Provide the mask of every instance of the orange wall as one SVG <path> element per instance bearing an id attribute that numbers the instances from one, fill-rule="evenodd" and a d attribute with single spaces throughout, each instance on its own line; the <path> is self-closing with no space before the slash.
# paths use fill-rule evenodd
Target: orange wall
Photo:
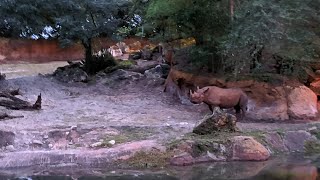
<path id="1" fill-rule="evenodd" d="M 84 58 L 84 51 L 82 45 L 79 43 L 73 45 L 65 48 L 61 48 L 57 40 L 38 40 L 16 39 L 0 38 L 0 64 L 6 63 L 27 62 L 35 62 L 39 63 L 44 62 L 56 61 L 79 60 Z M 100 38 L 94 40 L 93 47 L 95 50 L 99 50 L 101 48 L 107 48 L 116 43 L 116 42 L 106 38 Z M 123 41 L 128 44 L 132 43 L 136 41 L 140 41 L 143 45 L 147 43 L 147 40 L 131 38 Z"/>

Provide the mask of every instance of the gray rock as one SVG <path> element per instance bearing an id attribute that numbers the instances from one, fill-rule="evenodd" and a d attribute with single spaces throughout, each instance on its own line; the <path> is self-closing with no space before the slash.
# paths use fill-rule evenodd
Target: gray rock
<path id="1" fill-rule="evenodd" d="M 3 147 L 7 147 L 5 146 L 12 145 L 14 143 L 15 135 L 13 132 L 1 131 L 0 129 L 0 148 Z"/>
<path id="2" fill-rule="evenodd" d="M 89 146 L 93 148 L 96 147 L 100 147 L 104 144 L 101 142 L 97 142 L 92 144 Z"/>
<path id="3" fill-rule="evenodd" d="M 9 145 L 5 147 L 5 149 L 12 152 L 13 151 L 15 151 L 15 149 L 13 145 Z"/>
<path id="4" fill-rule="evenodd" d="M 304 150 L 304 145 L 306 141 L 315 140 L 317 139 L 308 132 L 301 130 L 299 131 L 290 131 L 285 133 L 284 138 L 284 143 L 290 152 L 303 152 Z"/>
<path id="5" fill-rule="evenodd" d="M 195 158 L 195 163 L 199 163 L 214 162 L 226 161 L 227 158 L 224 156 L 220 156 L 215 154 L 208 151 L 207 152 L 206 154 L 199 157 Z"/>
<path id="6" fill-rule="evenodd" d="M 101 78 L 100 81 L 101 83 L 110 86 L 120 86 L 127 85 L 131 83 L 139 80 L 145 77 L 140 73 L 130 71 L 122 70 L 124 69 L 119 69 L 115 71 L 102 77 L 99 78 Z"/>
<path id="7" fill-rule="evenodd" d="M 265 135 L 265 137 L 266 143 L 270 146 L 272 150 L 282 152 L 287 152 L 288 150 L 288 149 L 285 145 L 283 140 L 279 134 L 275 132 L 272 132 Z"/>
<path id="8" fill-rule="evenodd" d="M 160 64 L 162 65 L 158 65 L 155 67 L 145 71 L 144 73 L 147 78 L 166 78 L 168 75 L 170 70 L 170 66 L 166 64 Z"/>
<path id="9" fill-rule="evenodd" d="M 170 160 L 170 164 L 176 166 L 182 166 L 191 165 L 195 163 L 195 161 L 193 157 L 188 153 L 184 152 L 185 153 L 182 153 L 171 158 Z"/>
<path id="10" fill-rule="evenodd" d="M 214 110 L 214 114 L 209 116 L 210 117 L 206 117 L 202 120 L 198 124 L 193 130 L 193 134 L 194 133 L 202 135 L 207 134 L 211 134 L 216 131 L 220 131 L 222 129 L 228 129 L 232 131 L 235 131 L 236 129 L 236 118 L 234 115 L 223 112 L 218 109 L 215 108 Z"/>
<path id="11" fill-rule="evenodd" d="M 152 50 L 148 48 L 145 48 L 141 50 L 141 58 L 145 60 L 151 60 L 152 58 Z"/>
<path id="12" fill-rule="evenodd" d="M 5 74 L 1 74 L 0 72 L 0 81 L 3 80 L 7 79 L 6 78 L 6 75 Z"/>
<path id="13" fill-rule="evenodd" d="M 43 142 L 39 140 L 34 140 L 33 139 L 32 144 L 42 146 L 43 144 Z"/>
<path id="14" fill-rule="evenodd" d="M 53 74 L 54 77 L 59 81 L 67 83 L 78 82 L 87 82 L 89 79 L 89 77 L 87 73 L 82 69 L 81 68 L 74 65 L 68 65 L 70 66 L 61 67 L 56 70 Z"/>

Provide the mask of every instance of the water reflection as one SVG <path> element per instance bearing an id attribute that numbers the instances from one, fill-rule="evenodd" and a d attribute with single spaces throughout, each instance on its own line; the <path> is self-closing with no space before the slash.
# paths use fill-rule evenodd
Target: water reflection
<path id="1" fill-rule="evenodd" d="M 103 180 L 107 179 L 124 180 L 134 179 L 135 180 L 152 180 L 165 179 L 200 180 L 221 180 L 226 179 L 249 180 L 315 180 L 320 179 L 318 176 L 318 169 L 320 166 L 320 162 L 318 157 L 310 157 L 306 158 L 301 155 L 296 155 L 289 157 L 275 157 L 274 159 L 264 162 L 224 162 L 206 164 L 202 164 L 194 166 L 178 167 L 172 167 L 155 171 L 145 170 L 136 171 L 132 170 L 93 169 L 81 169 L 73 168 L 69 169 L 65 168 L 55 169 L 44 169 L 0 171 L 0 174 L 7 174 L 0 177 L 0 180 L 76 180 Z"/>

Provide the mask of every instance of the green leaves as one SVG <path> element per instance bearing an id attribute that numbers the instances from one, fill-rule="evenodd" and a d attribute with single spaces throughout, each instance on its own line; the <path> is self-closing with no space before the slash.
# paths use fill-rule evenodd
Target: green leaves
<path id="1" fill-rule="evenodd" d="M 148 7 L 146 13 L 147 22 L 153 24 L 156 34 L 157 35 L 164 40 L 171 40 L 188 37 L 195 37 L 199 41 L 209 41 L 226 32 L 226 27 L 228 26 L 229 20 L 227 13 L 227 4 L 227 0 L 220 1 L 208 0 L 196 0 L 198 1 L 190 0 L 153 0 Z"/>
<path id="2" fill-rule="evenodd" d="M 56 29 L 59 33 L 59 39 L 67 39 L 66 42 L 69 42 L 86 38 L 91 38 L 103 34 L 112 34 L 116 28 L 120 21 L 120 20 L 117 16 L 119 11 L 129 3 L 130 4 L 128 0 L 61 0 L 56 1 L 42 0 L 33 1 L 34 0 L 5 0 L 0 2 L 0 15 L 6 21 L 0 22 L 2 26 L 7 23 L 7 27 L 13 30 L 12 36 L 21 36 L 21 34 L 30 37 L 33 33 L 40 36 L 45 26 L 50 26 Z M 56 28 L 58 26 L 61 28 Z"/>

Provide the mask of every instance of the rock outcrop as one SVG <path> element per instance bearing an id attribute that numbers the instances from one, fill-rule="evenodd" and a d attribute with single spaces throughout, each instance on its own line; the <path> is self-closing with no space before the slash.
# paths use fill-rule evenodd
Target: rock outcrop
<path id="1" fill-rule="evenodd" d="M 248 109 L 246 118 L 248 119 L 257 121 L 262 120 L 269 121 L 280 120 L 280 121 L 292 119 L 307 120 L 317 117 L 318 112 L 317 107 L 317 95 L 310 89 L 299 82 L 287 79 L 284 77 L 274 78 L 270 83 L 254 80 L 228 81 L 214 77 L 206 76 L 198 76 L 172 68 L 171 69 L 166 81 L 164 89 L 168 92 L 179 97 L 182 103 L 184 99 L 189 99 L 189 95 L 188 93 L 190 89 L 194 90 L 196 86 L 202 87 L 212 85 L 224 88 L 240 88 L 245 91 L 249 98 Z"/>

